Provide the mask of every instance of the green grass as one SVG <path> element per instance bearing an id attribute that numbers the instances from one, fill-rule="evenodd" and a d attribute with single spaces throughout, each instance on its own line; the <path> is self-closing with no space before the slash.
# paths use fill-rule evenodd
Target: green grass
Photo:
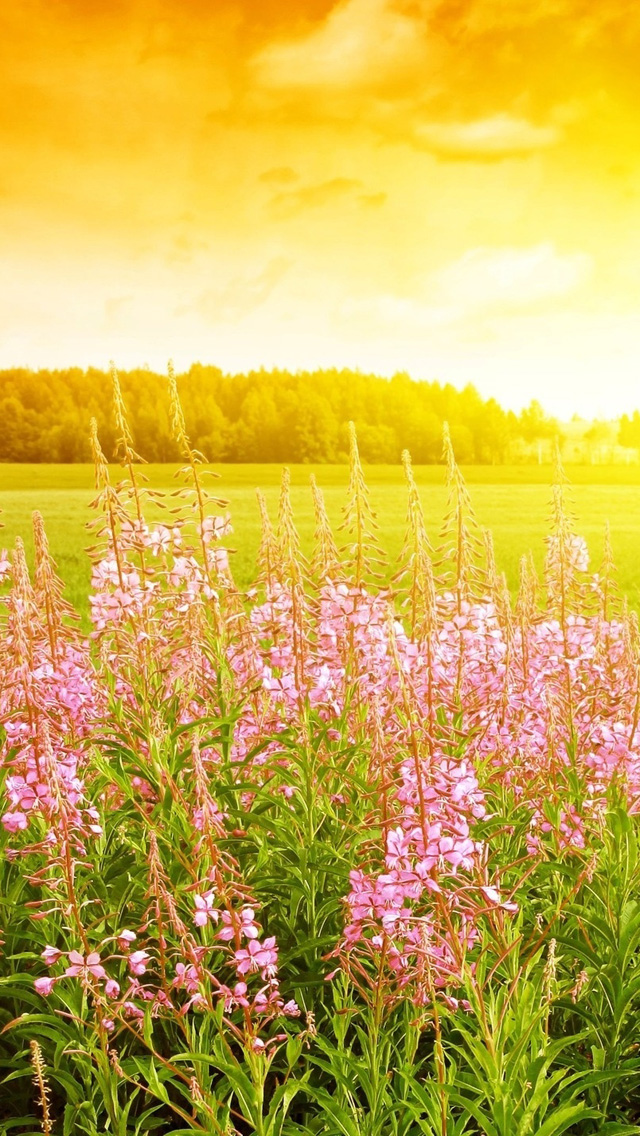
<path id="1" fill-rule="evenodd" d="M 87 506 L 94 495 L 92 468 L 84 465 L 5 465 L 0 465 L 1 546 L 10 547 L 16 535 L 22 535 L 31 556 L 31 512 L 38 508 L 44 517 L 53 554 L 68 589 L 67 598 L 86 615 L 90 568 L 84 549 L 91 541 L 84 525 L 91 514 Z M 551 471 L 548 467 L 483 467 L 464 469 L 479 522 L 492 530 L 499 567 L 506 572 L 510 588 L 516 588 L 520 556 L 531 547 L 539 569 L 542 565 L 549 510 Z M 610 521 L 619 582 L 633 607 L 640 608 L 640 467 L 575 467 L 569 470 L 578 531 L 587 538 L 595 569 L 600 562 L 604 522 Z M 232 465 L 217 468 L 222 475 L 214 489 L 228 500 L 234 526 L 234 575 L 241 588 L 252 582 L 260 529 L 254 489 L 262 487 L 275 520 L 279 490 L 280 469 L 273 465 Z M 314 521 L 308 481 L 312 469 L 323 489 L 330 518 L 335 525 L 340 523 L 349 471 L 339 466 L 292 466 L 292 501 L 305 552 L 311 549 Z M 406 492 L 401 467 L 373 466 L 366 470 L 372 503 L 377 512 L 382 543 L 392 560 L 398 555 L 405 532 Z M 443 467 L 417 467 L 416 471 L 432 539 L 436 540 L 446 502 Z M 173 490 L 175 466 L 150 465 L 144 468 L 153 486 Z"/>

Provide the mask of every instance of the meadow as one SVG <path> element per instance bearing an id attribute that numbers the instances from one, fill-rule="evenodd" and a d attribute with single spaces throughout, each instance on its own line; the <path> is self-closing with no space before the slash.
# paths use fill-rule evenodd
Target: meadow
<path id="1" fill-rule="evenodd" d="M 149 467 L 150 485 L 173 490 L 169 511 L 145 494 L 115 376 L 122 469 L 108 465 L 93 430 L 96 488 L 84 467 L 5 469 L 8 557 L 0 555 L 0 1127 L 1 1136 L 147 1136 L 563 1136 L 640 1136 L 640 633 L 636 613 L 625 605 L 608 548 L 595 574 L 573 514 L 563 469 L 459 469 L 445 431 L 446 469 L 363 468 L 351 426 L 349 468 L 319 467 L 310 510 L 307 466 L 283 475 L 266 466 L 236 466 L 210 481 L 187 437 L 175 382 L 170 374 L 173 426 L 185 462 L 176 481 L 166 468 Z M 576 509 L 597 557 L 605 519 L 611 521 L 623 583 L 633 584 L 635 471 L 577 471 Z M 82 560 L 88 502 L 95 499 L 90 582 Z M 272 511 L 258 525 L 252 490 L 261 483 Z M 69 594 L 90 621 L 90 638 L 79 633 Z M 517 581 L 519 558 L 535 546 L 540 575 L 526 555 Z M 234 532 L 214 493 L 228 497 Z M 35 507 L 30 563 L 24 544 Z M 227 551 L 236 543 L 234 579 Z"/>
<path id="2" fill-rule="evenodd" d="M 44 517 L 52 553 L 67 588 L 67 597 L 87 623 L 90 563 L 85 551 L 90 541 L 86 528 L 89 501 L 95 496 L 92 465 L 0 464 L 0 546 L 11 546 L 16 535 L 24 537 L 29 563 L 33 560 L 31 513 L 37 508 Z M 512 595 L 517 591 L 520 558 L 531 550 L 538 571 L 542 570 L 549 519 L 553 471 L 550 466 L 462 466 L 465 479 L 472 488 L 474 507 L 479 523 L 493 533 L 497 565 L 505 573 Z M 577 528 L 586 539 L 595 571 L 600 562 L 605 524 L 610 524 L 619 585 L 633 607 L 640 610 L 640 466 L 569 466 L 568 470 Z M 262 489 L 273 517 L 276 513 L 282 469 L 273 464 L 234 464 L 204 467 L 219 473 L 214 492 L 228 500 L 234 531 L 231 539 L 233 576 L 241 589 L 249 588 L 255 577 L 260 525 L 255 489 Z M 309 477 L 313 473 L 323 491 L 329 518 L 336 529 L 342 518 L 349 473 L 347 466 L 291 465 L 291 499 L 304 555 L 311 553 L 314 523 Z M 400 551 L 405 532 L 406 486 L 400 463 L 396 466 L 366 466 L 372 505 L 377 515 L 381 543 L 392 566 Z M 446 507 L 446 472 L 443 466 L 417 466 L 414 470 L 430 537 L 436 542 Z M 177 466 L 152 464 L 143 468 L 151 486 L 169 493 L 175 490 Z M 150 513 L 160 520 L 161 512 Z"/>

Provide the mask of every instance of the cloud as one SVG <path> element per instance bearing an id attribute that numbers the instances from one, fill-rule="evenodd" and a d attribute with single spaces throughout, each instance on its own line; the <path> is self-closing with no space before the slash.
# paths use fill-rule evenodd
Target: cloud
<path id="1" fill-rule="evenodd" d="M 571 293 L 588 279 L 593 269 L 593 259 L 586 253 L 560 254 L 552 242 L 543 242 L 528 248 L 494 248 L 480 247 L 470 250 L 458 259 L 432 275 L 431 284 L 439 301 L 467 309 L 484 310 L 489 308 L 518 309 L 534 305 L 546 300 L 557 300 Z"/>
<path id="2" fill-rule="evenodd" d="M 280 193 L 273 197 L 269 204 L 270 209 L 277 218 L 287 218 L 292 217 L 306 210 L 324 206 L 334 201 L 347 197 L 357 190 L 361 188 L 361 182 L 356 179 L 337 177 L 318 184 L 309 186 L 293 191 Z"/>
<path id="3" fill-rule="evenodd" d="M 477 23 L 480 14 L 475 0 L 462 0 L 455 4 L 440 0 L 339 0 L 326 16 L 301 34 L 275 38 L 254 52 L 248 63 L 245 112 L 270 116 L 276 111 L 286 122 L 326 122 L 347 124 L 350 131 L 372 130 L 386 140 L 431 153 L 444 160 L 495 162 L 548 150 L 564 138 L 567 123 L 555 109 L 571 102 L 571 91 L 545 77 L 544 98 L 540 98 L 540 52 L 532 54 L 525 34 L 515 30 L 504 43 L 492 21 L 472 31 L 470 21 Z"/>
<path id="4" fill-rule="evenodd" d="M 389 196 L 384 192 L 376 192 L 378 193 L 362 194 L 358 195 L 358 201 L 363 208 L 368 209 L 376 209 L 381 208 L 386 202 Z"/>
<path id="5" fill-rule="evenodd" d="M 107 329 L 114 330 L 120 326 L 121 322 L 128 314 L 131 305 L 134 298 L 133 295 L 124 295 L 122 296 L 115 296 L 107 298 L 104 302 L 105 325 Z"/>
<path id="6" fill-rule="evenodd" d="M 341 0 L 322 23 L 305 36 L 291 40 L 269 44 L 254 57 L 253 72 L 259 84 L 275 91 L 298 89 L 331 88 L 337 89 L 372 88 L 413 68 L 422 57 L 421 19 L 414 8 L 411 13 L 388 0 Z"/>
<path id="7" fill-rule="evenodd" d="M 549 27 L 561 34 L 567 31 L 580 43 L 597 42 L 604 29 L 617 27 L 624 31 L 627 37 L 637 36 L 638 22 L 635 7 L 628 4 L 627 0 L 610 0 L 600 5 L 585 3 L 585 0 L 508 0 L 463 0 L 455 4 L 444 3 L 440 6 L 442 22 L 458 34 L 463 30 L 469 36 L 477 36 L 493 32 L 505 33 L 524 32 L 529 33 L 537 27 Z"/>
<path id="8" fill-rule="evenodd" d="M 268 185 L 284 185 L 291 184 L 298 180 L 299 176 L 293 168 L 286 166 L 281 166 L 268 169 L 259 175 L 259 181 Z"/>
<path id="9" fill-rule="evenodd" d="M 386 293 L 382 293 L 376 296 L 356 298 L 346 297 L 338 306 L 336 316 L 339 321 L 363 329 L 367 335 L 372 326 L 379 330 L 384 327 L 394 330 L 424 331 L 437 328 L 452 321 L 453 315 L 450 308 L 444 308 L 429 304 L 420 299 Z"/>
<path id="10" fill-rule="evenodd" d="M 453 331 L 457 341 L 491 339 L 496 336 L 486 317 L 506 316 L 512 318 L 539 313 L 545 302 L 552 301 L 555 310 L 560 299 L 576 291 L 590 277 L 593 267 L 591 257 L 583 253 L 559 254 L 551 241 L 527 248 L 476 248 L 431 274 L 413 294 L 402 295 L 385 292 L 365 297 L 343 299 L 339 307 L 338 319 L 358 326 L 413 331 Z"/>
<path id="11" fill-rule="evenodd" d="M 185 233 L 180 233 L 173 237 L 167 257 L 169 263 L 190 263 L 198 253 L 208 250 L 209 246 L 208 242 L 191 236 Z"/>
<path id="12" fill-rule="evenodd" d="M 523 118 L 516 118 L 504 112 L 491 117 L 465 122 L 439 123 L 424 123 L 414 126 L 413 137 L 415 144 L 442 159 L 452 161 L 482 161 L 486 162 L 525 157 L 556 144 L 563 136 L 557 125 L 537 126 Z"/>
<path id="13" fill-rule="evenodd" d="M 233 278 L 224 288 L 214 288 L 206 290 L 191 304 L 182 306 L 176 311 L 176 315 L 185 315 L 196 311 L 212 323 L 237 322 L 265 303 L 292 266 L 292 262 L 284 257 L 277 257 L 270 260 L 263 270 L 256 275 Z"/>

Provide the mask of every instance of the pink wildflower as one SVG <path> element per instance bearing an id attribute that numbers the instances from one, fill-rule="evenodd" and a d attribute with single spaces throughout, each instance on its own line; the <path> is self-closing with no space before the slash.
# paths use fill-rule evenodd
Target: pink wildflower
<path id="1" fill-rule="evenodd" d="M 236 968 L 239 975 L 243 975 L 255 971 L 260 971 L 263 978 L 273 977 L 277 971 L 277 949 L 275 945 L 275 937 L 268 937 L 262 944 L 256 939 L 249 940 L 247 949 L 241 948 L 235 951 Z"/>
<path id="2" fill-rule="evenodd" d="M 14 834 L 19 831 L 26 829 L 28 825 L 28 821 L 26 815 L 22 812 L 18 811 L 14 812 L 9 811 L 2 816 L 1 821 L 6 830 Z"/>
<path id="3" fill-rule="evenodd" d="M 41 956 L 47 965 L 50 966 L 54 965 L 62 956 L 62 951 L 54 947 L 48 945 L 41 953 Z"/>
<path id="4" fill-rule="evenodd" d="M 85 982 L 89 982 L 91 977 L 99 979 L 106 977 L 106 972 L 100 961 L 100 957 L 97 952 L 92 952 L 87 955 L 86 959 L 78 952 L 72 949 L 68 956 L 70 966 L 66 968 L 65 975 L 69 977 L 79 977 Z"/>
<path id="5" fill-rule="evenodd" d="M 53 989 L 56 980 L 52 977 L 42 977 L 35 979 L 34 984 L 35 990 L 41 995 L 45 997 L 49 996 Z"/>
<path id="6" fill-rule="evenodd" d="M 147 966 L 147 962 L 150 957 L 148 952 L 144 950 L 139 950 L 130 954 L 128 960 L 129 969 L 132 974 L 136 976 L 141 976 L 146 972 Z"/>
<path id="7" fill-rule="evenodd" d="M 194 917 L 194 923 L 198 926 L 202 927 L 206 926 L 209 921 L 218 922 L 219 914 L 215 907 L 215 894 L 212 889 L 201 895 L 194 895 L 194 902 L 196 910 Z"/>

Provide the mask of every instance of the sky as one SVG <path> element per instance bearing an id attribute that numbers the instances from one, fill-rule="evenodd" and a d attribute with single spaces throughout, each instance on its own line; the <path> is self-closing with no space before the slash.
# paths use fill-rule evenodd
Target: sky
<path id="1" fill-rule="evenodd" d="M 640 7 L 628 0 L 202 0 L 25 0 L 0 7 L 0 366 L 143 365 L 163 370 L 170 356 L 181 369 L 198 360 L 234 371 L 262 365 L 296 368 L 343 366 L 475 386 L 516 410 L 536 397 L 553 414 L 613 415 L 640 405 Z"/>

